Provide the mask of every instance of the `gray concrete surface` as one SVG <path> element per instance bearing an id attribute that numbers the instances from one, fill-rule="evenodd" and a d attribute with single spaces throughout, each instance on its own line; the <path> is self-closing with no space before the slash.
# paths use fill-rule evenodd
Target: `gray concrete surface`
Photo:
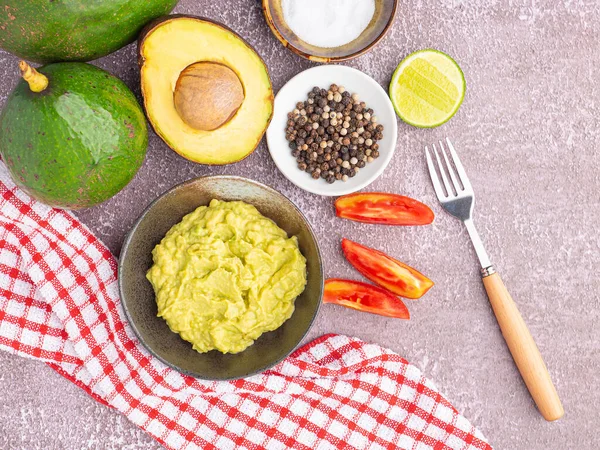
<path id="1" fill-rule="evenodd" d="M 437 383 L 450 400 L 483 431 L 497 449 L 599 449 L 598 424 L 600 345 L 600 285 L 597 274 L 600 263 L 600 190 L 598 153 L 600 105 L 598 58 L 600 54 L 600 5 L 593 1 L 440 1 L 403 0 L 393 30 L 373 52 L 348 63 L 387 85 L 395 65 L 409 52 L 426 47 L 440 48 L 455 57 L 466 74 L 468 89 L 464 104 L 455 118 L 437 130 L 421 130 L 399 123 L 398 148 L 391 165 L 371 188 L 408 194 L 431 205 L 438 217 L 432 226 L 401 229 L 359 225 L 334 218 L 332 200 L 304 193 L 285 180 L 270 160 L 264 141 L 253 155 L 239 164 L 215 168 L 193 164 L 176 155 L 152 133 L 147 161 L 133 182 L 121 193 L 103 205 L 77 214 L 117 255 L 125 233 L 143 208 L 156 196 L 177 183 L 198 175 L 227 173 L 249 176 L 279 189 L 299 205 L 318 230 L 328 276 L 359 277 L 343 259 L 338 244 L 344 236 L 379 248 L 420 269 L 437 283 L 423 299 L 408 304 L 413 318 L 405 323 L 330 306 L 323 308 L 310 338 L 329 332 L 345 333 L 392 348 L 418 366 Z M 161 447 L 118 414 L 98 404 L 42 364 L 0 353 L 0 449 L 149 449 Z M 564 403 L 566 414 L 558 423 L 546 423 L 537 412 L 510 358 L 479 280 L 474 252 L 460 223 L 443 213 L 436 201 L 425 172 L 422 145 L 447 136 L 454 138 L 478 196 L 475 217 L 487 247 L 537 340 Z M 182 0 L 176 11 L 199 14 L 222 21 L 251 41 L 269 65 L 275 89 L 279 89 L 291 76 L 312 65 L 284 49 L 269 32 L 256 0 Z M 133 45 L 96 62 L 125 80 L 139 96 L 138 76 Z M 16 58 L 0 52 L 0 97 L 3 102 L 17 79 Z"/>

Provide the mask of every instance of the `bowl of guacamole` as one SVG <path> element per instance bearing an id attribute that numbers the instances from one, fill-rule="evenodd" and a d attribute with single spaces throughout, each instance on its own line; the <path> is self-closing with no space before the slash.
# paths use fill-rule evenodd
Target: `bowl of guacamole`
<path id="1" fill-rule="evenodd" d="M 297 207 L 281 193 L 249 179 L 231 176 L 208 176 L 194 179 L 177 186 L 160 196 L 142 213 L 125 240 L 119 261 L 119 287 L 124 311 L 141 343 L 160 360 L 183 373 L 207 380 L 223 380 L 241 378 L 261 372 L 273 366 L 290 354 L 300 343 L 309 330 L 321 304 L 323 287 L 323 268 L 316 238 L 308 221 Z"/>
<path id="2" fill-rule="evenodd" d="M 304 291 L 306 283 L 306 259 L 299 250 L 297 236 L 289 236 L 270 219 L 262 215 L 253 205 L 240 201 L 224 201 L 213 199 L 209 204 L 200 206 L 171 228 L 152 252 L 154 264 L 146 274 L 155 291 L 159 317 L 164 318 L 170 329 L 192 344 L 194 350 L 204 353 L 214 350 L 224 353 L 239 353 L 251 345 L 265 332 L 276 330 L 293 315 L 295 299 Z"/>

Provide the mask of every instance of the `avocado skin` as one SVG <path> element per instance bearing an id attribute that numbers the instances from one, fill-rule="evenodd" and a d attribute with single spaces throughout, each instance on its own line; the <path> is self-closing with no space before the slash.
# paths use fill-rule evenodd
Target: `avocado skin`
<path id="1" fill-rule="evenodd" d="M 7 166 L 16 184 L 31 196 L 51 206 L 69 209 L 89 207 L 109 199 L 129 183 L 144 161 L 148 140 L 147 126 L 141 108 L 134 95 L 122 81 L 100 68 L 84 63 L 56 63 L 37 69 L 49 78 L 49 86 L 40 93 L 33 93 L 25 81 L 21 80 L 9 97 L 0 117 L 0 155 Z"/>
<path id="2" fill-rule="evenodd" d="M 60 61 L 87 61 L 107 55 L 134 41 L 144 25 L 155 18 L 168 13 L 174 8 L 178 0 L 63 0 L 59 1 L 39 0 L 0 0 L 0 48 L 28 60 L 41 63 Z"/>

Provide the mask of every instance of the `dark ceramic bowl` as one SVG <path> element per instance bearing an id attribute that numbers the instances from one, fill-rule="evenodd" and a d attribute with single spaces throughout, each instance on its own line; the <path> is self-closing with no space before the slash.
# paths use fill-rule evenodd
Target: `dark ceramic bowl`
<path id="1" fill-rule="evenodd" d="M 276 38 L 286 47 L 301 57 L 317 62 L 325 63 L 345 61 L 359 56 L 369 51 L 382 39 L 392 26 L 398 5 L 398 0 L 375 0 L 375 10 L 372 20 L 360 36 L 345 45 L 331 48 L 318 47 L 307 43 L 296 35 L 287 24 L 284 18 L 281 0 L 262 0 L 262 6 L 266 21 Z"/>
<path id="2" fill-rule="evenodd" d="M 127 317 L 135 333 L 141 342 L 152 354 L 171 367 L 185 374 L 208 380 L 225 380 L 241 378 L 259 373 L 272 367 L 291 353 L 306 335 L 316 316 L 322 300 L 323 288 L 323 272 L 321 258 L 316 238 L 307 220 L 296 206 L 282 194 L 269 187 L 245 178 L 230 176 L 210 176 L 193 179 L 177 186 L 162 195 L 143 212 L 125 240 L 121 253 L 119 265 L 119 286 L 122 303 Z M 252 204 L 264 215 L 272 220 L 290 235 L 298 236 L 300 250 L 307 260 L 307 285 L 305 291 L 295 300 L 295 312 L 281 327 L 274 331 L 263 334 L 254 344 L 239 354 L 225 354 L 215 351 L 202 354 L 193 350 L 191 345 L 169 329 L 165 321 L 157 316 L 157 307 L 153 289 L 145 275 L 152 265 L 152 251 L 170 228 L 199 206 L 208 204 L 212 199 L 228 201 L 239 200 Z"/>

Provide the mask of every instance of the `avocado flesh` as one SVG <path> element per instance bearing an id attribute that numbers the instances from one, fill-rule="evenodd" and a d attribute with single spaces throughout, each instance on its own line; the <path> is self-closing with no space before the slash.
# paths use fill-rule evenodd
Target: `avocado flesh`
<path id="1" fill-rule="evenodd" d="M 225 27 L 201 18 L 185 17 L 176 17 L 166 19 L 146 32 L 140 42 L 141 72 L 141 82 L 147 116 L 159 136 L 175 151 L 187 159 L 204 164 L 226 164 L 236 162 L 246 157 L 256 148 L 270 121 L 273 111 L 273 94 L 270 79 L 265 64 L 252 48 L 241 38 Z M 182 71 L 190 65 L 202 61 L 213 62 L 225 65 L 234 71 L 243 85 L 245 98 L 235 115 L 221 127 L 211 131 L 197 130 L 186 124 L 176 111 L 173 99 L 175 86 Z"/>

